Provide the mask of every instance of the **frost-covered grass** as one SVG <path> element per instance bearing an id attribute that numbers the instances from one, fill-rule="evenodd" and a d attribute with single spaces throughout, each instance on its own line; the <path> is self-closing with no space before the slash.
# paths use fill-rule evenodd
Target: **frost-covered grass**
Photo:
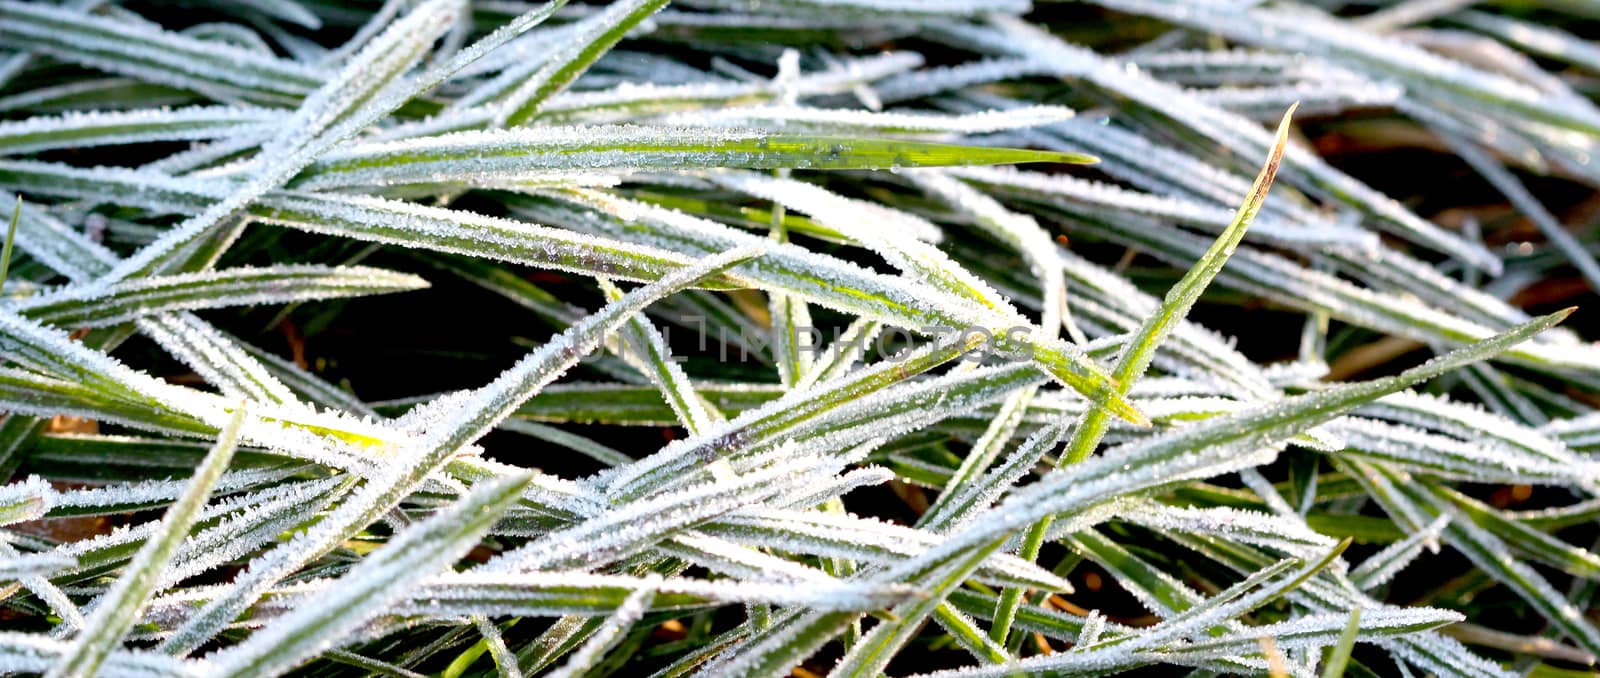
<path id="1" fill-rule="evenodd" d="M 0 0 L 0 205 L 15 206 L 0 269 L 0 673 L 91 675 L 1014 676 L 1118 673 L 1461 676 L 1586 675 L 1600 651 L 1595 602 L 1600 566 L 1600 356 L 1591 319 L 1556 327 L 1600 288 L 1592 215 L 1600 182 L 1600 82 L 1599 11 L 1580 3 L 919 0 L 621 0 L 608 3 L 438 0 L 241 0 L 201 3 Z"/>

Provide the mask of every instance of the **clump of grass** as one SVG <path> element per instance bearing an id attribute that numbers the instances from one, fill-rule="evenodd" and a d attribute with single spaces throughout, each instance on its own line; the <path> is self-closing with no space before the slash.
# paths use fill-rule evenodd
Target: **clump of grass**
<path id="1" fill-rule="evenodd" d="M 236 1 L 204 7 L 0 2 L 0 202 L 14 204 L 0 270 L 0 671 L 54 675 L 895 675 L 986 676 L 1108 674 L 1166 665 L 1208 674 L 1503 676 L 1578 674 L 1600 653 L 1595 600 L 1600 352 L 1561 323 L 1600 281 L 1592 240 L 1559 197 L 1600 187 L 1594 46 L 1576 37 L 1600 19 L 1578 8 L 1436 2 L 1227 4 L 1124 0 L 1033 7 L 1027 0 L 618 0 L 613 3 Z M 1386 172 L 1337 155 L 1339 145 L 1377 149 Z"/>

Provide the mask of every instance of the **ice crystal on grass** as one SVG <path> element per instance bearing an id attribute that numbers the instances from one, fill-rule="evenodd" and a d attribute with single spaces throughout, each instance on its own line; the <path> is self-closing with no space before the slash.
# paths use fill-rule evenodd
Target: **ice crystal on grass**
<path id="1" fill-rule="evenodd" d="M 334 593 L 334 600 L 322 605 L 310 606 L 276 621 L 245 643 L 220 655 L 217 670 L 226 675 L 270 673 L 294 666 L 306 657 L 337 644 L 341 636 L 382 611 L 386 603 L 405 592 L 409 583 L 422 579 L 459 558 L 506 509 L 528 479 L 526 474 L 508 476 L 477 488 L 459 504 L 398 536 L 380 552 L 346 574 L 345 584 Z"/>
<path id="2" fill-rule="evenodd" d="M 143 143 L 219 139 L 240 135 L 250 135 L 278 121 L 281 116 L 268 109 L 241 107 L 195 107 L 173 110 L 141 110 L 137 111 L 74 113 L 52 118 L 38 117 L 0 124 L 0 154 L 30 154 L 55 149 Z"/>
<path id="3" fill-rule="evenodd" d="M 58 495 L 49 484 L 37 476 L 30 476 L 23 480 L 0 486 L 0 524 L 8 524 L 32 520 L 44 515 L 58 500 Z"/>
<path id="4" fill-rule="evenodd" d="M 768 106 L 735 108 L 716 113 L 678 114 L 664 117 L 664 123 L 737 127 L 767 127 L 780 130 L 823 130 L 835 133 L 875 131 L 903 135 L 934 135 L 977 134 L 1049 124 L 1069 119 L 1075 114 L 1071 109 L 1043 106 L 991 111 L 957 116 L 934 115 L 925 113 L 876 112 L 845 109 L 817 109 L 802 107 Z"/>
<path id="5" fill-rule="evenodd" d="M 424 280 L 412 276 L 364 267 L 278 266 L 139 278 L 135 281 L 103 285 L 73 286 L 51 293 L 35 296 L 13 307 L 22 315 L 47 324 L 70 327 L 99 327 L 182 310 L 281 303 L 414 290 L 427 286 Z"/>
<path id="6" fill-rule="evenodd" d="M 1438 537 L 1449 520 L 1449 516 L 1442 515 L 1424 529 L 1413 533 L 1368 558 L 1350 572 L 1351 582 L 1363 590 L 1369 590 L 1382 585 L 1403 569 L 1421 554 L 1424 548 L 1438 549 Z"/>
<path id="7" fill-rule="evenodd" d="M 231 460 L 237 445 L 239 432 L 247 414 L 241 405 L 176 501 L 128 566 L 129 574 L 117 580 L 104 596 L 100 597 L 67 656 L 51 668 L 47 676 L 93 675 L 121 643 L 121 638 L 137 619 L 141 608 L 160 583 L 161 573 L 187 535 L 221 476 Z"/>
<path id="8" fill-rule="evenodd" d="M 1333 539 L 1309 529 L 1304 525 L 1288 522 L 1265 513 L 1243 511 L 1222 507 L 1207 509 L 1177 508 L 1144 502 L 1136 502 L 1118 507 L 1117 514 L 1120 519 L 1156 530 L 1211 535 L 1233 541 L 1271 548 L 1291 555 L 1304 556 L 1332 545 Z"/>

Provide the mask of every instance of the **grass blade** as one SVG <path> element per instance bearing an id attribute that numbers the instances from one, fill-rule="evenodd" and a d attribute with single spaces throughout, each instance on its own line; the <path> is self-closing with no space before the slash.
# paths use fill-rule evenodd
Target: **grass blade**
<path id="1" fill-rule="evenodd" d="M 449 509 L 403 533 L 343 577 L 342 584 L 315 605 L 308 605 L 253 634 L 248 641 L 225 652 L 217 661 L 217 676 L 271 675 L 292 667 L 317 652 L 335 645 L 346 634 L 378 612 L 383 602 L 401 596 L 414 582 L 452 564 L 478 541 L 493 523 L 516 500 L 532 477 L 524 473 L 486 482 Z"/>
<path id="2" fill-rule="evenodd" d="M 155 590 L 163 569 L 186 537 L 209 496 L 214 485 L 231 461 L 246 414 L 243 405 L 236 408 L 232 422 L 224 429 L 216 444 L 198 468 L 179 499 L 165 515 L 158 533 L 148 540 L 128 567 L 126 572 L 100 601 L 88 619 L 81 637 L 75 640 L 70 653 L 50 670 L 51 676 L 96 675 L 112 652 L 120 646 L 125 633 L 137 621 L 140 609 Z"/>

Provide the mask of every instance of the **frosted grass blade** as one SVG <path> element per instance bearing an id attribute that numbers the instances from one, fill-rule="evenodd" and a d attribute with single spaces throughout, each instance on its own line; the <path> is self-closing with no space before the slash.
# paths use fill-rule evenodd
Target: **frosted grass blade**
<path id="1" fill-rule="evenodd" d="M 404 594 L 411 584 L 447 566 L 471 548 L 506 509 L 514 502 L 532 477 L 525 473 L 485 482 L 451 508 L 407 530 L 349 572 L 336 587 L 314 605 L 308 605 L 253 634 L 248 641 L 221 654 L 216 661 L 217 676 L 270 675 L 289 668 L 322 649 L 336 646 L 343 636 L 381 610 L 383 604 Z"/>
<path id="2" fill-rule="evenodd" d="M 712 181 L 755 197 L 771 200 L 787 209 L 807 214 L 878 253 L 908 276 L 927 282 L 955 296 L 966 298 L 1003 313 L 1015 314 L 993 289 L 931 245 L 906 235 L 924 229 L 935 230 L 914 216 L 861 201 L 853 201 L 807 183 L 787 178 L 740 172 L 719 172 L 709 176 Z"/>
<path id="3" fill-rule="evenodd" d="M 925 2 L 916 0 L 801 0 L 777 9 L 800 16 L 837 15 L 861 19 L 877 14 L 921 16 L 970 17 L 993 13 L 1019 14 L 1030 10 L 1030 3 L 1026 0 L 929 0 Z M 746 4 L 738 0 L 688 0 L 687 5 L 711 8 L 742 8 Z"/>
<path id="4" fill-rule="evenodd" d="M 511 616 L 542 616 L 575 615 L 604 618 L 640 589 L 655 589 L 655 597 L 650 606 L 655 611 L 688 610 L 734 604 L 765 604 L 864 612 L 879 609 L 915 598 L 917 589 L 906 585 L 817 580 L 799 588 L 791 582 L 777 583 L 673 577 L 651 580 L 638 576 L 567 571 L 532 572 L 503 575 L 468 571 L 440 574 L 425 581 L 392 609 L 398 614 L 447 618 L 460 615 Z M 316 598 L 329 585 L 326 580 L 292 586 L 269 594 L 261 603 L 266 610 L 292 609 L 304 598 Z M 192 606 L 193 600 L 178 600 L 172 604 Z"/>
<path id="5" fill-rule="evenodd" d="M 837 669 L 848 675 L 869 675 L 881 672 L 902 646 L 915 634 L 919 627 L 943 602 L 949 591 L 958 586 L 991 554 L 1004 544 L 1004 540 L 996 540 L 991 544 L 971 550 L 917 583 L 927 590 L 927 598 L 898 606 L 891 613 L 896 619 L 880 623 L 853 645 L 848 653 L 841 659 Z"/>
<path id="6" fill-rule="evenodd" d="M 901 281 L 877 276 L 863 281 L 859 267 L 786 245 L 777 245 L 760 265 L 744 270 L 757 287 L 783 289 L 816 304 L 858 314 L 907 328 L 961 328 L 985 330 L 997 350 L 1011 353 L 1031 351 L 1032 361 L 1053 378 L 1130 422 L 1143 424 L 1147 419 L 1115 392 L 1103 370 L 1075 347 L 1024 332 L 1008 334 L 1015 326 L 1010 318 L 987 313 L 970 302 L 926 289 L 918 292 Z M 594 222 L 591 217 L 583 217 L 589 225 L 622 235 L 630 225 L 637 229 L 641 223 L 660 228 L 668 234 L 667 247 L 684 251 L 703 253 L 735 245 L 761 242 L 753 236 L 667 210 L 591 192 L 574 192 L 573 199 L 584 205 L 599 208 L 628 223 Z M 969 341 L 985 338 L 978 332 L 967 332 Z M 1012 346 L 1010 341 L 1021 341 L 1025 346 Z M 649 236 L 653 243 L 664 236 Z M 978 345 L 965 345 L 962 353 Z"/>
<path id="7" fill-rule="evenodd" d="M 1290 121 L 1294 111 L 1292 107 L 1281 119 L 1272 150 L 1244 202 L 1238 210 L 1229 228 L 1169 292 L 1158 314 L 1147 321 L 1126 348 L 1113 373 L 1125 392 L 1148 368 L 1156 349 L 1171 331 L 1173 324 L 1187 314 L 1211 280 L 1220 272 L 1258 212 L 1275 177 L 1286 147 Z M 1105 429 L 1107 418 L 1098 410 L 1090 410 L 1081 418 L 1068 446 L 1062 463 L 1073 464 L 1087 458 L 1092 453 Z"/>
<path id="8" fill-rule="evenodd" d="M 1218 275 L 1219 282 L 1229 287 L 1258 292 L 1288 306 L 1329 315 L 1365 327 L 1426 342 L 1454 345 L 1487 337 L 1493 332 L 1482 326 L 1394 294 L 1380 293 L 1358 287 L 1338 278 L 1300 266 L 1276 254 L 1240 248 L 1230 259 L 1230 266 Z M 1204 239 L 1155 226 L 1154 222 L 1113 219 L 1088 221 L 1077 217 L 1076 222 L 1091 224 L 1130 243 L 1137 242 L 1156 256 L 1176 258 L 1180 250 L 1185 260 L 1199 255 L 1207 243 Z M 1555 374 L 1588 372 L 1600 366 L 1600 356 L 1591 356 L 1585 346 L 1536 341 L 1509 351 L 1501 359 Z M 1284 293 L 1285 289 L 1295 289 L 1296 293 Z"/>
<path id="9" fill-rule="evenodd" d="M 521 404 L 603 342 L 604 336 L 624 323 L 633 315 L 657 299 L 761 254 L 759 250 L 744 249 L 726 252 L 637 290 L 577 324 L 513 366 L 493 382 L 469 394 L 471 401 L 446 397 L 428 404 L 410 419 L 427 425 L 426 434 L 404 457 L 391 463 L 312 529 L 254 561 L 253 566 L 234 581 L 227 595 L 210 601 L 164 642 L 164 650 L 187 653 L 206 641 L 263 594 L 268 586 L 330 549 L 349 534 L 379 519 L 459 450 L 483 436 Z"/>
<path id="10" fill-rule="evenodd" d="M 654 280 L 668 271 L 687 265 L 691 259 L 654 248 L 627 246 L 609 239 L 586 237 L 568 231 L 461 210 L 446 209 L 372 197 L 283 191 L 270 193 L 247 210 L 262 222 L 317 233 L 519 263 L 589 275 L 634 280 Z M 0 160 L 0 177 L 7 181 L 50 190 L 51 194 L 66 197 L 90 197 L 111 190 L 135 206 L 182 214 L 198 214 L 214 197 L 212 192 L 194 183 L 138 173 L 97 171 L 38 164 L 7 165 Z M 43 236 L 25 241 L 42 245 Z M 23 225 L 28 226 L 28 211 L 25 207 Z"/>
<path id="11" fill-rule="evenodd" d="M 1592 289 L 1600 289 L 1600 264 L 1532 194 L 1499 162 L 1472 143 L 1449 134 L 1443 134 L 1442 137 L 1450 147 L 1534 223 L 1551 243 L 1582 273 Z"/>
<path id="12" fill-rule="evenodd" d="M 639 361 L 644 372 L 658 387 L 678 418 L 692 435 L 705 431 L 713 420 L 710 408 L 695 390 L 692 381 L 673 357 L 660 334 L 645 316 L 641 314 L 629 321 L 629 329 L 622 339 L 622 349 Z M 601 278 L 601 286 L 609 302 L 614 302 L 622 298 L 622 292 L 609 282 Z"/>
<path id="13" fill-rule="evenodd" d="M 833 134 L 879 132 L 888 134 L 944 137 L 957 134 L 980 134 L 1046 125 L 1071 119 L 1075 113 L 1069 108 L 1050 106 L 1034 106 L 1003 110 L 994 110 L 956 116 L 938 115 L 920 112 L 881 112 L 771 105 L 731 108 L 713 112 L 681 113 L 662 117 L 662 123 L 717 127 L 758 127 L 771 129 Z"/>
<path id="14" fill-rule="evenodd" d="M 318 87 L 319 75 L 313 68 L 246 50 L 164 31 L 144 21 L 127 22 L 56 6 L 7 1 L 0 6 L 0 45 L 45 54 L 61 60 L 136 78 L 144 81 L 198 91 L 225 101 L 241 99 L 265 105 L 291 104 Z"/>
<path id="15" fill-rule="evenodd" d="M 1502 539 L 1519 553 L 1573 575 L 1581 577 L 1600 577 L 1600 558 L 1588 551 L 1571 546 L 1556 538 L 1505 517 L 1502 513 L 1485 504 L 1436 482 L 1428 482 L 1427 487 L 1434 496 L 1450 502 L 1458 512 L 1471 520 L 1479 527 Z"/>
<path id="16" fill-rule="evenodd" d="M 1250 158 L 1264 156 L 1271 145 L 1271 136 L 1250 121 L 1199 102 L 1181 90 L 1090 51 L 1063 42 L 1032 27 L 1001 20 L 1001 31 L 943 25 L 940 29 L 986 50 L 1025 57 L 1047 72 L 1083 79 L 1095 86 L 1128 98 L 1149 110 L 1203 138 L 1225 145 Z M 1491 274 L 1500 271 L 1499 259 L 1480 246 L 1474 246 L 1407 211 L 1383 195 L 1329 165 L 1312 154 L 1292 148 L 1285 153 L 1286 179 L 1293 178 L 1296 184 L 1312 186 L 1328 198 L 1342 202 L 1372 215 L 1377 224 L 1401 236 L 1458 256 Z"/>
<path id="17" fill-rule="evenodd" d="M 669 0 L 624 0 L 610 4 L 605 10 L 580 22 L 564 49 L 547 58 L 538 69 L 502 101 L 495 105 L 501 109 L 496 116 L 499 126 L 519 126 L 527 124 L 552 96 L 565 89 L 628 33 L 666 5 Z"/>
<path id="18" fill-rule="evenodd" d="M 1083 509 L 1111 498 L 1194 477 L 1252 465 L 1263 447 L 1315 424 L 1331 419 L 1367 401 L 1448 372 L 1500 352 L 1557 323 L 1569 314 L 1565 312 L 1542 317 L 1509 332 L 1435 359 L 1398 375 L 1335 387 L 1272 404 L 1219 417 L 1114 448 L 1105 456 L 1080 464 L 1013 493 L 1000 508 L 966 525 L 936 550 L 896 568 L 909 571 L 948 553 L 1024 527 L 1044 516 Z"/>
<path id="19" fill-rule="evenodd" d="M 5 525 L 34 520 L 44 515 L 52 507 L 57 494 L 45 481 L 37 476 L 30 476 L 20 482 L 15 482 L 0 486 L 0 525 Z"/>
<path id="20" fill-rule="evenodd" d="M 53 118 L 39 117 L 0 123 L 0 155 L 28 154 L 57 149 L 170 141 L 197 141 L 258 133 L 282 118 L 280 113 L 267 109 L 243 107 L 192 107 L 173 110 L 141 110 L 71 114 Z"/>
<path id="21" fill-rule="evenodd" d="M 288 131 L 263 146 L 263 158 L 247 184 L 190 219 L 113 270 L 110 277 L 114 280 L 145 268 L 185 245 L 228 215 L 291 178 L 329 148 L 395 110 L 495 48 L 548 17 L 556 4 L 530 11 L 461 52 L 452 59 L 411 80 L 402 76 L 421 59 L 422 54 L 461 14 L 455 0 L 434 0 L 420 5 L 392 25 L 346 64 L 337 77 L 307 98 L 286 125 Z"/>
<path id="22" fill-rule="evenodd" d="M 137 620 L 140 609 L 155 590 L 163 569 L 187 535 L 211 493 L 212 488 L 231 461 L 246 414 L 243 404 L 235 410 L 233 420 L 222 432 L 215 445 L 198 468 L 181 496 L 163 518 L 159 531 L 145 543 L 124 574 L 104 597 L 99 600 L 94 611 L 86 621 L 84 632 L 75 640 L 70 653 L 50 670 L 49 676 L 95 675 L 118 646 L 130 626 Z"/>
<path id="23" fill-rule="evenodd" d="M 1219 12 L 1217 7 L 1207 5 L 1190 12 L 1175 12 L 1168 6 L 1144 0 L 1104 0 L 1102 4 L 1126 11 L 1147 14 L 1221 33 L 1244 42 L 1301 50 L 1392 74 L 1416 88 L 1437 88 L 1457 93 L 1483 106 L 1501 108 L 1534 119 L 1589 134 L 1600 134 L 1600 114 L 1591 106 L 1551 105 L 1532 89 L 1489 72 L 1481 71 L 1405 44 L 1382 41 L 1312 10 L 1253 9 L 1245 11 L 1246 21 Z"/>
<path id="24" fill-rule="evenodd" d="M 471 131 L 405 140 L 364 144 L 329 153 L 289 183 L 290 187 L 314 190 L 348 186 L 404 184 L 455 178 L 481 180 L 496 175 L 511 178 L 555 171 L 714 168 L 781 169 L 887 169 L 893 167 L 1002 164 L 1035 162 L 1080 163 L 1090 159 L 1083 155 L 1045 151 L 964 146 L 888 139 L 775 134 L 753 130 L 680 128 L 660 126 L 551 126 L 489 131 Z"/>
<path id="25" fill-rule="evenodd" d="M 621 640 L 620 636 L 639 621 L 657 593 L 647 583 L 631 594 L 606 621 L 562 666 L 548 674 L 552 678 L 574 678 L 583 674 L 596 664 L 603 654 Z"/>
<path id="26" fill-rule="evenodd" d="M 1592 654 L 1600 652 L 1600 632 L 1540 574 L 1527 564 L 1508 556 L 1509 545 L 1443 500 L 1421 495 L 1422 489 L 1402 486 L 1401 490 L 1412 496 L 1413 500 L 1433 510 L 1452 514 L 1452 519 L 1445 529 L 1445 541 L 1460 551 L 1488 574 L 1514 592 L 1583 649 Z"/>
<path id="27" fill-rule="evenodd" d="M 286 303 L 408 291 L 426 288 L 426 281 L 410 275 L 363 267 L 278 266 L 255 268 L 239 268 L 213 272 L 147 277 L 105 286 L 67 287 L 58 293 L 37 296 L 15 307 L 20 314 L 43 323 L 65 327 L 100 327 L 176 311 Z"/>
<path id="28" fill-rule="evenodd" d="M 1124 395 L 1149 367 L 1157 348 L 1173 330 L 1173 325 L 1184 317 L 1239 244 L 1250 224 L 1261 208 L 1276 175 L 1286 147 L 1290 121 L 1295 110 L 1292 106 L 1280 121 L 1272 150 L 1230 225 L 1175 286 L 1170 289 L 1157 314 L 1148 318 L 1125 348 L 1113 372 L 1118 387 Z M 1061 465 L 1077 464 L 1088 458 L 1098 446 L 1108 424 L 1106 413 L 1099 409 L 1089 409 L 1078 420 L 1060 461 Z M 1023 591 L 1013 588 L 1004 593 L 991 632 L 996 642 L 1005 643 Z M 1020 555 L 1027 560 L 1036 559 L 1050 522 L 1047 517 L 1029 530 Z"/>
<path id="29" fill-rule="evenodd" d="M 1350 581 L 1364 591 L 1369 591 L 1387 582 L 1394 574 L 1407 565 L 1427 547 L 1431 544 L 1431 548 L 1436 550 L 1440 534 L 1450 518 L 1442 515 L 1424 529 L 1408 534 L 1406 538 L 1392 544 L 1381 551 L 1369 557 L 1349 572 Z"/>
<path id="30" fill-rule="evenodd" d="M 68 642 L 50 638 L 45 635 L 6 631 L 0 633 L 0 665 L 11 671 L 45 674 L 71 652 L 72 647 Z M 158 676 L 176 678 L 199 678 L 206 675 L 210 666 L 204 662 L 184 660 L 149 652 L 117 651 L 107 656 L 103 665 L 107 671 L 130 676 Z"/>
<path id="31" fill-rule="evenodd" d="M 1226 665 L 1218 661 L 1235 657 L 1261 654 L 1260 637 L 1272 637 L 1280 650 L 1326 647 L 1337 643 L 1348 623 L 1349 614 L 1308 615 L 1216 638 L 1208 638 L 1168 651 L 1132 652 L 1113 647 L 1099 652 L 1067 653 L 1032 657 L 1002 666 L 951 670 L 917 675 L 920 678 L 985 678 L 1015 675 L 1054 675 L 1081 673 L 1126 671 L 1158 662 L 1167 662 L 1214 670 Z M 1429 608 L 1411 609 L 1390 608 L 1368 612 L 1360 627 L 1366 636 L 1375 640 L 1415 634 L 1459 621 L 1463 617 L 1457 613 Z M 1267 664 L 1259 661 L 1251 665 L 1252 670 L 1264 670 Z"/>

